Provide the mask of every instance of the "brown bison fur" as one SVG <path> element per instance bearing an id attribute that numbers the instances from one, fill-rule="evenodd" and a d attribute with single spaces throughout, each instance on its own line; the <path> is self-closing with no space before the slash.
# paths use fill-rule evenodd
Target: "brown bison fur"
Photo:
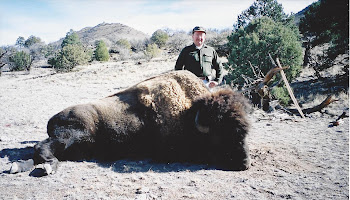
<path id="1" fill-rule="evenodd" d="M 165 161 L 192 161 L 203 163 L 216 164 L 224 169 L 237 170 L 246 170 L 250 164 L 248 150 L 245 139 L 249 126 L 244 110 L 245 102 L 243 98 L 229 89 L 224 89 L 211 93 L 198 77 L 187 71 L 174 71 L 144 81 L 130 88 L 100 100 L 87 104 L 72 106 L 53 116 L 49 121 L 47 127 L 49 138 L 40 142 L 35 146 L 34 165 L 44 164 L 44 173 L 49 174 L 55 171 L 59 160 L 74 160 L 95 157 L 101 159 L 112 159 L 148 157 Z M 12 173 L 23 171 L 21 163 L 16 163 L 11 170 Z"/>
<path id="2" fill-rule="evenodd" d="M 213 93 L 201 96 L 195 101 L 193 106 L 191 107 L 192 113 L 198 113 L 198 115 L 195 119 L 197 126 L 202 126 L 201 138 L 204 142 L 201 146 L 206 149 L 200 149 L 200 152 L 207 152 L 209 157 L 205 158 L 214 163 L 219 164 L 222 168 L 234 170 L 244 170 L 248 168 L 250 164 L 249 150 L 246 141 L 246 137 L 250 126 L 246 117 L 246 111 L 249 107 L 246 101 L 242 95 L 234 92 L 230 89 L 222 89 Z"/>

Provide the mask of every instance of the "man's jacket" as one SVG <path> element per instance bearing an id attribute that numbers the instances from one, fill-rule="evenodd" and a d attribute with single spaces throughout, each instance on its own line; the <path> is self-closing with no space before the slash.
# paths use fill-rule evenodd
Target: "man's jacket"
<path id="1" fill-rule="evenodd" d="M 214 80 L 220 83 L 222 80 L 222 65 L 218 58 L 216 51 L 211 47 L 204 44 L 201 49 L 197 49 L 193 43 L 192 45 L 185 47 L 181 52 L 178 58 L 175 66 L 175 70 L 180 70 L 184 69 L 190 71 L 199 77 L 205 77 L 208 79 Z M 213 69 L 215 69 L 215 74 L 213 74 Z"/>

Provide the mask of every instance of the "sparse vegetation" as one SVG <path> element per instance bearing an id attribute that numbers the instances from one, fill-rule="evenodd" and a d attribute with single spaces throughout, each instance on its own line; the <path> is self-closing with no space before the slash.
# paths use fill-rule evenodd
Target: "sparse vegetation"
<path id="1" fill-rule="evenodd" d="M 48 53 L 48 46 L 38 37 L 31 35 L 26 41 L 24 37 L 20 36 L 17 38 L 15 46 L 17 48 L 11 53 L 10 57 L 15 57 L 14 53 L 18 51 L 23 51 L 27 54 L 29 54 L 31 58 L 30 65 L 35 61 L 38 60 L 45 58 Z M 31 66 L 28 66 L 24 68 L 22 67 L 16 67 L 15 65 L 11 65 L 11 69 L 14 69 L 15 71 L 22 70 L 29 70 Z M 9 61 L 13 63 L 15 62 L 11 61 Z M 22 56 L 24 56 L 23 53 Z"/>
<path id="2" fill-rule="evenodd" d="M 207 31 L 206 44 L 207 44 L 215 49 L 216 49 L 217 52 L 219 56 L 223 56 L 226 57 L 228 56 L 230 51 L 228 45 L 228 37 L 232 32 L 232 31 L 228 29 L 220 30 L 216 30 L 210 29 Z"/>
<path id="3" fill-rule="evenodd" d="M 288 93 L 288 90 L 284 87 L 286 86 L 282 86 L 280 87 L 275 87 L 271 90 L 271 94 L 272 94 L 274 98 L 279 100 L 279 104 L 280 103 L 284 106 L 290 105 L 289 104 L 291 101 L 291 99 Z"/>
<path id="4" fill-rule="evenodd" d="M 4 56 L 7 52 L 1 48 L 0 49 L 0 77 L 2 74 L 2 67 L 6 64 L 3 62 L 3 58 Z"/>
<path id="5" fill-rule="evenodd" d="M 59 72 L 68 72 L 72 70 L 75 66 L 85 64 L 89 61 L 91 60 L 91 53 L 86 50 L 81 44 L 80 40 L 76 33 L 71 30 L 72 31 L 68 32 L 66 36 L 61 45 L 63 47 L 56 54 L 56 55 L 48 60 L 48 63 L 52 65 L 55 70 Z"/>
<path id="6" fill-rule="evenodd" d="M 17 52 L 13 55 L 9 57 L 10 62 L 11 62 L 14 64 L 10 66 L 10 70 L 13 71 L 22 71 L 24 70 L 29 71 L 31 66 L 32 60 L 31 55 L 27 53 L 24 51 L 21 51 Z"/>
<path id="7" fill-rule="evenodd" d="M 25 38 L 21 36 L 19 36 L 16 41 L 16 44 L 14 45 L 16 45 L 20 48 L 24 47 L 25 43 Z"/>
<path id="8" fill-rule="evenodd" d="M 129 50 L 131 49 L 131 45 L 129 41 L 126 39 L 121 39 L 117 41 L 116 44 L 116 45 L 126 49 L 130 49 Z"/>
<path id="9" fill-rule="evenodd" d="M 132 48 L 130 42 L 126 39 L 119 39 L 110 49 L 110 53 L 118 54 L 118 60 L 125 60 L 130 59 L 132 53 L 131 48 Z"/>
<path id="10" fill-rule="evenodd" d="M 130 41 L 131 49 L 132 51 L 136 53 L 141 52 L 143 52 L 146 48 L 147 44 L 151 43 L 150 42 L 149 39 L 144 39 L 142 40 L 134 40 Z"/>
<path id="11" fill-rule="evenodd" d="M 309 47 L 310 48 L 327 43 L 329 44 L 329 47 L 325 50 L 323 55 L 319 57 L 317 63 L 313 63 L 313 66 L 317 73 L 326 69 L 332 66 L 337 56 L 341 54 L 347 54 L 349 50 L 349 1 L 347 0 L 332 1 L 328 0 L 320 0 L 315 2 L 309 6 L 308 10 L 305 14 L 304 18 L 301 18 L 299 26 L 301 32 L 304 36 L 306 40 Z M 347 67 L 347 74 L 348 72 L 348 65 Z"/>
<path id="12" fill-rule="evenodd" d="M 156 44 L 149 44 L 146 48 L 145 52 L 146 58 L 147 59 L 151 59 L 156 57 L 160 55 L 160 50 Z"/>
<path id="13" fill-rule="evenodd" d="M 177 54 L 186 46 L 191 44 L 192 42 L 191 36 L 185 32 L 184 31 L 180 31 L 176 32 L 168 38 L 167 46 L 171 53 Z"/>
<path id="14" fill-rule="evenodd" d="M 158 29 L 160 30 L 155 31 L 152 35 L 151 37 L 151 41 L 155 43 L 159 48 L 163 48 L 166 44 L 168 40 L 169 36 L 168 35 L 165 31 Z"/>
<path id="15" fill-rule="evenodd" d="M 42 43 L 41 38 L 37 37 L 32 35 L 33 36 L 30 36 L 26 41 L 25 39 L 24 46 L 26 47 L 30 47 L 35 44 Z M 19 37 L 17 41 L 19 42 L 18 40 L 20 39 Z"/>
<path id="16" fill-rule="evenodd" d="M 54 58 L 49 59 L 49 63 L 53 66 L 56 71 L 61 72 L 67 72 L 71 71 L 74 67 L 79 65 L 86 64 L 91 58 L 81 45 L 73 44 L 74 45 L 69 45 L 65 46 L 60 50 L 58 52 Z"/>

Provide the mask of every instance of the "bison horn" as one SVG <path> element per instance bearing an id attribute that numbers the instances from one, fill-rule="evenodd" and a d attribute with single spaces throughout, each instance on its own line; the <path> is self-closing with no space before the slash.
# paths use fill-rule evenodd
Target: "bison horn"
<path id="1" fill-rule="evenodd" d="M 197 130 L 201 132 L 202 133 L 209 133 L 209 126 L 206 126 L 202 125 L 198 122 L 199 112 L 198 110 L 195 118 L 195 123 Z"/>

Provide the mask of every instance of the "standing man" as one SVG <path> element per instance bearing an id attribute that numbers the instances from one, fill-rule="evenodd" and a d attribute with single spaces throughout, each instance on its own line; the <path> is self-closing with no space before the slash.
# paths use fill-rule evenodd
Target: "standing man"
<path id="1" fill-rule="evenodd" d="M 221 83 L 223 74 L 222 65 L 218 59 L 217 52 L 211 47 L 204 44 L 206 36 L 206 30 L 202 27 L 196 26 L 192 31 L 193 44 L 184 48 L 181 52 L 176 62 L 175 70 L 189 70 L 197 76 L 204 81 L 209 88 L 214 87 Z M 213 74 L 213 68 L 216 71 Z"/>

